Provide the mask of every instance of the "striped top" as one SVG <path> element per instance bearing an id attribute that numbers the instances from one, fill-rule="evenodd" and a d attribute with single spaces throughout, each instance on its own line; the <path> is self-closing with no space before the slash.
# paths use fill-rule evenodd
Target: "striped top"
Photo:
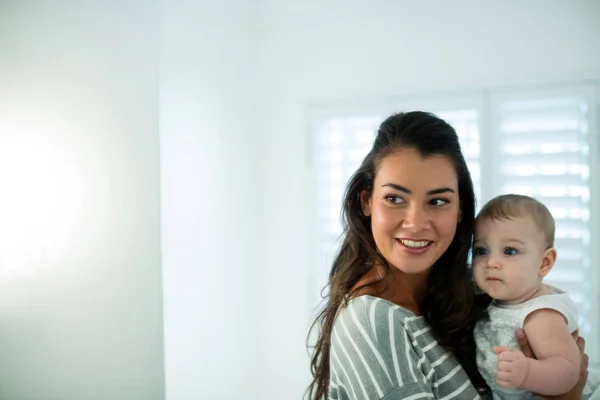
<path id="1" fill-rule="evenodd" d="M 331 400 L 418 399 L 455 399 L 468 400 L 481 398 L 455 357 L 438 344 L 424 318 L 415 316 L 412 312 L 383 299 L 365 295 L 350 300 L 348 304 L 338 315 L 332 332 L 330 356 L 330 379 L 329 396 Z"/>

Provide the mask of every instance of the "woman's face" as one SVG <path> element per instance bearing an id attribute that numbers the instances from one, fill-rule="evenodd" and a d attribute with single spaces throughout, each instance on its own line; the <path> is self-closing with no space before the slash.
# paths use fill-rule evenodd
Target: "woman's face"
<path id="1" fill-rule="evenodd" d="M 460 207 L 457 174 L 451 161 L 447 156 L 438 155 L 424 158 L 416 150 L 406 149 L 394 153 L 384 158 L 380 163 L 376 172 L 372 193 L 365 191 L 361 194 L 361 201 L 364 214 L 371 217 L 371 228 L 377 248 L 392 266 L 407 274 L 427 273 L 433 265 L 449 247 L 455 235 L 457 225 L 460 220 Z"/>

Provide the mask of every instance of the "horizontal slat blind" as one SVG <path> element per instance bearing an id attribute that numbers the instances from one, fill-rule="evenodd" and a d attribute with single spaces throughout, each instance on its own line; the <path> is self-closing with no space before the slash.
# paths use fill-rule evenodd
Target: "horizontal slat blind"
<path id="1" fill-rule="evenodd" d="M 316 191 L 317 201 L 316 208 L 317 224 L 316 241 L 317 257 L 316 278 L 317 290 L 321 290 L 326 283 L 332 261 L 339 244 L 338 240 L 341 233 L 341 205 L 346 184 L 372 146 L 378 127 L 382 120 L 382 116 L 366 116 L 364 117 L 331 118 L 319 120 L 315 127 L 315 157 Z"/>
<path id="2" fill-rule="evenodd" d="M 548 206 L 556 221 L 556 243 L 558 258 L 555 266 L 546 279 L 548 283 L 556 285 L 569 292 L 578 305 L 580 313 L 580 330 L 583 335 L 591 332 L 590 237 L 589 139 L 588 134 L 590 101 L 583 90 L 561 93 L 514 94 L 493 98 L 491 107 L 495 143 L 498 150 L 494 163 L 497 167 L 495 193 L 515 193 L 533 196 Z"/>

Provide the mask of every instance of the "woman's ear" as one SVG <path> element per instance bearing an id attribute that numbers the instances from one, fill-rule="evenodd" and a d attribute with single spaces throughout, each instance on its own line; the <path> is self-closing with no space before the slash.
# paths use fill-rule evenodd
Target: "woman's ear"
<path id="1" fill-rule="evenodd" d="M 542 263 L 540 267 L 539 273 L 540 277 L 546 276 L 550 271 L 554 265 L 557 258 L 557 253 L 556 248 L 552 247 L 545 250 L 543 256 Z"/>
<path id="2" fill-rule="evenodd" d="M 371 214 L 371 195 L 369 191 L 365 190 L 363 190 L 360 194 L 360 198 L 362 210 L 364 215 L 368 218 Z"/>

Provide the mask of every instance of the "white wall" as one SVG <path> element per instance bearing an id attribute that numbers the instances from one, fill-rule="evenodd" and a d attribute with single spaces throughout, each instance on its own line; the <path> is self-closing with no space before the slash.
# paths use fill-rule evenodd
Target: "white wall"
<path id="1" fill-rule="evenodd" d="M 164 398 L 159 217 L 159 144 L 157 110 L 157 8 L 154 2 L 79 2 L 5 1 L 0 3 L 0 189 L 0 234 L 2 238 L 0 292 L 0 398 L 14 400 L 156 400 Z M 7 270 L 16 266 L 30 274 Z"/>
<path id="2" fill-rule="evenodd" d="M 257 399 L 259 364 L 258 334 L 259 318 L 257 297 L 262 271 L 257 259 L 262 233 L 263 215 L 272 202 L 259 191 L 261 182 L 267 178 L 257 175 L 258 152 L 262 145 L 256 123 L 260 92 L 257 86 L 256 20 L 258 11 L 249 2 L 241 0 L 208 2 L 164 2 L 161 13 L 160 74 L 163 283 L 164 295 L 166 392 L 168 400 L 223 399 Z"/>
<path id="3" fill-rule="evenodd" d="M 270 204 L 262 250 L 264 285 L 261 300 L 264 324 L 261 333 L 263 366 L 261 399 L 298 398 L 309 382 L 308 359 L 304 347 L 312 300 L 307 289 L 313 249 L 309 240 L 313 227 L 306 205 L 311 199 L 310 173 L 306 161 L 310 156 L 307 140 L 307 110 L 313 105 L 351 99 L 376 99 L 380 96 L 401 96 L 425 92 L 439 93 L 443 91 L 600 77 L 600 55 L 598 51 L 600 3 L 593 1 L 576 1 L 432 2 L 422 3 L 393 0 L 310 0 L 301 2 L 265 0 L 264 30 L 261 42 L 261 54 L 264 58 L 260 82 L 265 98 L 260 131 L 264 136 L 265 153 L 261 158 L 261 171 L 265 179 L 262 193 Z"/>

